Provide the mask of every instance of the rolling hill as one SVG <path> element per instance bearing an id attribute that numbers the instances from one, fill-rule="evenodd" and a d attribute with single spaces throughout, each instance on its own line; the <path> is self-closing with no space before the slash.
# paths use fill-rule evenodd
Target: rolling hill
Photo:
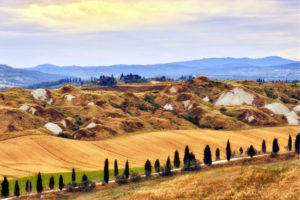
<path id="1" fill-rule="evenodd" d="M 237 155 L 241 146 L 245 151 L 251 143 L 257 150 L 261 149 L 262 139 L 266 140 L 267 151 L 271 151 L 273 138 L 278 138 L 280 151 L 284 153 L 288 140 L 289 133 L 293 137 L 294 142 L 295 135 L 300 132 L 300 126 L 297 127 L 284 127 L 262 128 L 247 130 L 231 131 L 197 130 L 182 130 L 153 132 L 136 134 L 117 137 L 101 141 L 80 141 L 42 135 L 24 136 L 6 140 L 0 142 L 0 175 L 5 175 L 9 177 L 18 177 L 27 176 L 29 171 L 33 174 L 40 172 L 45 173 L 49 173 L 69 171 L 74 167 L 79 171 L 86 170 L 102 170 L 104 166 L 104 162 L 105 158 L 109 158 L 111 168 L 112 168 L 114 159 L 118 159 L 119 166 L 122 167 L 128 159 L 131 167 L 142 167 L 147 159 L 150 159 L 152 163 L 158 158 L 163 164 L 169 155 L 173 161 L 174 150 L 178 149 L 181 159 L 183 158 L 185 146 L 189 145 L 191 151 L 195 153 L 197 159 L 203 160 L 203 150 L 205 145 L 209 144 L 214 158 L 214 153 L 216 148 L 220 148 L 220 153 L 221 159 L 225 158 L 226 141 L 230 139 L 232 152 Z"/>
<path id="2" fill-rule="evenodd" d="M 18 69 L 14 68 L 4 65 L 0 65 L 0 88 L 19 87 L 23 87 L 28 85 L 42 82 L 55 81 L 56 81 L 65 77 L 64 75 L 50 74 L 38 71 L 31 70 L 25 69 Z"/>
<path id="3" fill-rule="evenodd" d="M 1 120 L 0 133 L 0 140 L 16 137 L 22 135 L 42 134 L 57 135 L 62 132 L 78 140 L 100 140 L 122 134 L 142 131 L 165 130 L 173 130 L 178 129 L 182 130 L 202 128 L 218 130 L 232 130 L 247 129 L 257 127 L 270 127 L 300 124 L 299 109 L 300 90 L 298 84 L 286 84 L 281 82 L 273 83 L 260 83 L 252 81 L 213 81 L 205 77 L 199 77 L 183 82 L 174 82 L 159 84 L 134 84 L 122 86 L 102 88 L 95 90 L 84 90 L 71 86 L 65 86 L 59 89 L 42 89 L 30 90 L 19 88 L 13 88 L 0 92 L 0 116 Z"/>

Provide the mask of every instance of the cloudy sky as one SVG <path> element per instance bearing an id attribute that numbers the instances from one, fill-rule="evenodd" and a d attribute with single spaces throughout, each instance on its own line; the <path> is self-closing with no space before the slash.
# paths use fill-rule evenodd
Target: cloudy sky
<path id="1" fill-rule="evenodd" d="M 59 65 L 81 65 L 88 66 L 122 64 L 145 64 L 187 60 L 211 57 L 250 57 L 279 56 L 292 59 L 299 60 L 300 9 L 298 0 L 0 0 L 0 63 L 16 67 L 31 67 L 40 64 L 49 63 Z"/>

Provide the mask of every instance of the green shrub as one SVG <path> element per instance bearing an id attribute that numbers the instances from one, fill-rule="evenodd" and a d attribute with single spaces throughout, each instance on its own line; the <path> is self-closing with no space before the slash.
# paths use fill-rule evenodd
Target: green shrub
<path id="1" fill-rule="evenodd" d="M 69 139 L 73 139 L 73 136 L 67 133 L 66 133 L 63 132 L 59 133 L 58 137 L 60 137 Z"/>
<path id="2" fill-rule="evenodd" d="M 141 178 L 140 174 L 136 172 L 132 172 L 130 176 L 130 181 L 133 182 L 138 182 L 142 179 Z"/>
<path id="3" fill-rule="evenodd" d="M 128 180 L 125 175 L 120 175 L 115 178 L 116 183 L 118 183 L 120 185 L 127 184 L 128 182 Z"/>

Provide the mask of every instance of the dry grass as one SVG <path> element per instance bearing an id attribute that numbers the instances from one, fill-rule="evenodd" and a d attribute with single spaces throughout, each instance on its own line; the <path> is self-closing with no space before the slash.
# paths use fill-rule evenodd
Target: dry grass
<path id="1" fill-rule="evenodd" d="M 283 155 L 278 159 L 271 159 L 272 163 L 264 164 L 264 158 L 254 158 L 248 163 L 237 162 L 235 166 L 227 166 L 214 169 L 210 168 L 203 169 L 202 171 L 182 174 L 181 175 L 167 178 L 157 178 L 135 184 L 126 185 L 121 187 L 114 185 L 107 187 L 100 187 L 99 190 L 85 194 L 81 193 L 52 195 L 52 199 L 74 199 L 79 200 L 88 199 L 92 200 L 101 199 L 113 199 L 136 200 L 140 199 L 159 200 L 188 199 L 220 199 L 250 200 L 254 199 L 265 200 L 271 199 L 288 200 L 297 200 L 300 196 L 300 168 L 299 157 L 288 158 Z"/>
<path id="2" fill-rule="evenodd" d="M 69 171 L 74 167 L 78 170 L 98 170 L 103 168 L 105 158 L 109 158 L 111 168 L 113 164 L 114 159 L 118 159 L 119 167 L 123 168 L 125 161 L 129 159 L 130 167 L 140 167 L 144 165 L 146 159 L 150 159 L 153 164 L 158 157 L 163 164 L 168 155 L 173 159 L 174 152 L 177 148 L 182 159 L 185 146 L 189 144 L 191 152 L 192 150 L 198 159 L 202 160 L 203 150 L 206 144 L 210 145 L 213 157 L 216 148 L 220 148 L 221 154 L 221 158 L 225 158 L 226 139 L 230 139 L 232 151 L 237 151 L 242 146 L 244 150 L 251 144 L 259 150 L 261 146 L 262 139 L 266 139 L 267 151 L 271 151 L 272 141 L 274 137 L 278 138 L 281 152 L 285 151 L 289 133 L 294 138 L 297 133 L 300 132 L 300 127 L 284 127 L 264 128 L 236 131 L 215 131 L 206 129 L 200 130 L 187 130 L 165 131 L 119 136 L 108 140 L 91 142 L 66 139 L 45 135 L 25 136 L 7 140 L 0 142 L 0 175 L 5 175 L 11 177 L 18 177 L 27 176 L 29 170 L 32 174 L 40 171 L 43 173 L 49 173 Z"/>

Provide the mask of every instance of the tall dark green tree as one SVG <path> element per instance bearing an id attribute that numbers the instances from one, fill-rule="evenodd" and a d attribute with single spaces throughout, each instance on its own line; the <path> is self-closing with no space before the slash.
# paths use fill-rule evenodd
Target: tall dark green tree
<path id="1" fill-rule="evenodd" d="M 171 175 L 171 170 L 172 168 L 170 160 L 170 159 L 169 155 L 168 158 L 166 162 L 165 171 L 165 175 Z"/>
<path id="2" fill-rule="evenodd" d="M 127 180 L 129 177 L 129 164 L 127 159 L 125 166 L 124 175 Z"/>
<path id="3" fill-rule="evenodd" d="M 114 176 L 117 177 L 119 173 L 118 168 L 118 163 L 116 159 L 115 158 L 114 165 Z"/>
<path id="4" fill-rule="evenodd" d="M 266 143 L 264 139 L 262 142 L 262 148 L 261 149 L 262 153 L 266 153 Z"/>
<path id="5" fill-rule="evenodd" d="M 226 149 L 226 157 L 229 162 L 231 158 L 231 149 L 229 140 L 228 138 Z"/>
<path id="6" fill-rule="evenodd" d="M 253 146 L 254 145 L 250 145 L 250 146 L 247 151 L 248 156 L 252 157 L 251 158 L 255 155 L 256 155 L 256 151 Z"/>
<path id="7" fill-rule="evenodd" d="M 18 181 L 15 182 L 14 195 L 18 197 L 19 195 L 20 197 L 20 190 L 19 186 Z"/>
<path id="8" fill-rule="evenodd" d="M 64 187 L 64 184 L 63 177 L 64 176 L 60 175 L 59 180 L 59 188 L 61 191 Z"/>
<path id="9" fill-rule="evenodd" d="M 148 177 L 151 175 L 152 171 L 152 166 L 150 160 L 147 160 L 144 167 L 145 171 L 145 175 Z"/>
<path id="10" fill-rule="evenodd" d="M 104 182 L 107 183 L 108 183 L 109 179 L 109 166 L 108 159 L 105 160 L 104 171 Z"/>
<path id="11" fill-rule="evenodd" d="M 159 159 L 156 159 L 154 167 L 155 167 L 155 170 L 158 174 L 160 171 L 160 164 Z"/>
<path id="12" fill-rule="evenodd" d="M 291 151 L 292 149 L 292 140 L 291 135 L 289 135 L 288 144 L 288 150 Z"/>
<path id="13" fill-rule="evenodd" d="M 205 149 L 204 150 L 204 164 L 209 165 L 213 164 L 212 163 L 211 152 L 209 145 L 206 145 Z"/>
<path id="14" fill-rule="evenodd" d="M 178 151 L 176 150 L 174 154 L 174 166 L 175 168 L 179 168 L 180 166 L 180 160 Z"/>
<path id="15" fill-rule="evenodd" d="M 220 160 L 220 152 L 219 148 L 217 148 L 215 153 L 216 155 L 216 160 Z"/>
<path id="16" fill-rule="evenodd" d="M 240 155 L 244 154 L 243 153 L 243 148 L 241 146 L 239 150 L 240 151 Z"/>
<path id="17" fill-rule="evenodd" d="M 26 188 L 25 189 L 27 193 L 28 191 L 28 193 L 32 191 L 32 185 L 30 180 L 27 180 L 26 183 Z"/>
<path id="18" fill-rule="evenodd" d="M 5 176 L 1 184 L 1 196 L 4 197 L 8 197 L 9 195 L 9 183 L 6 176 Z"/>
<path id="19" fill-rule="evenodd" d="M 84 183 L 88 182 L 88 178 L 86 174 L 83 174 L 82 179 L 82 183 Z"/>
<path id="20" fill-rule="evenodd" d="M 300 151 L 300 133 L 298 133 L 295 139 L 295 153 L 296 151 L 299 155 Z"/>
<path id="21" fill-rule="evenodd" d="M 183 162 L 184 160 L 184 165 L 187 165 L 190 160 L 190 154 L 188 144 L 185 148 L 185 152 Z"/>
<path id="22" fill-rule="evenodd" d="M 42 179 L 40 171 L 38 174 L 36 187 L 36 191 L 39 193 L 41 193 L 43 190 Z"/>
<path id="23" fill-rule="evenodd" d="M 54 178 L 55 177 L 51 176 L 49 182 L 49 187 L 51 190 L 54 189 L 55 181 L 54 182 Z"/>
<path id="24" fill-rule="evenodd" d="M 73 167 L 72 172 L 72 182 L 75 183 L 76 182 L 76 178 L 75 169 Z"/>
<path id="25" fill-rule="evenodd" d="M 274 138 L 273 141 L 272 149 L 273 153 L 277 154 L 278 153 L 280 149 L 278 143 L 278 139 L 276 138 Z"/>

